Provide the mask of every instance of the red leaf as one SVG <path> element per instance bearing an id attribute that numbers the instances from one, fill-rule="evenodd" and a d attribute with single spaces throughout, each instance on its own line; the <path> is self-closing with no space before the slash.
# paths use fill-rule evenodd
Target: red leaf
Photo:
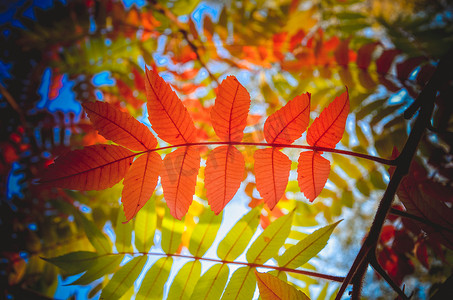
<path id="1" fill-rule="evenodd" d="M 269 148 L 265 149 L 261 149 L 256 151 L 254 155 L 255 163 L 255 167 L 256 187 L 264 201 L 268 205 L 270 209 L 273 209 L 274 207 L 281 198 L 285 192 L 291 167 L 291 161 L 285 154 L 274 148 Z"/>
<path id="2" fill-rule="evenodd" d="M 120 181 L 126 174 L 132 162 L 134 154 L 130 151 L 120 146 L 112 145 L 92 145 L 79 150 L 75 150 L 59 157 L 55 161 L 45 172 L 40 180 L 41 184 L 64 188 L 80 190 L 101 190 L 111 187 Z"/>
<path id="3" fill-rule="evenodd" d="M 397 78 L 401 80 L 405 80 L 408 79 L 413 70 L 418 66 L 424 61 L 426 60 L 426 57 L 420 56 L 418 57 L 413 57 L 406 60 L 396 65 L 397 77 Z"/>
<path id="4" fill-rule="evenodd" d="M 108 103 L 98 101 L 93 103 L 84 103 L 83 106 L 94 126 L 103 137 L 130 149 L 138 151 L 144 151 L 148 149 L 154 149 L 157 144 L 157 140 L 148 128 L 143 124 L 138 121 L 126 112 L 123 112 Z"/>
<path id="5" fill-rule="evenodd" d="M 200 156 L 196 147 L 182 147 L 169 154 L 166 155 L 164 159 L 164 170 L 161 176 L 163 190 L 167 205 L 169 208 L 171 213 L 175 218 L 180 219 L 187 213 L 189 207 L 192 202 L 200 164 Z"/>
<path id="6" fill-rule="evenodd" d="M 319 117 L 315 119 L 313 123 L 309 128 L 307 132 L 307 141 L 309 145 L 314 146 L 332 148 L 340 141 L 344 133 L 345 125 L 349 110 L 349 99 L 348 90 L 347 90 L 339 96 L 322 111 Z"/>
<path id="7" fill-rule="evenodd" d="M 211 112 L 211 118 L 213 127 L 217 135 L 221 140 L 238 142 L 242 140 L 243 135 L 243 131 L 246 125 L 250 104 L 250 95 L 234 76 L 228 76 L 221 84 L 218 89 L 218 94 Z"/>
<path id="8" fill-rule="evenodd" d="M 245 164 L 243 156 L 240 151 L 233 146 L 221 146 L 214 149 L 209 155 L 206 162 L 205 175 L 205 179 L 206 195 L 212 210 L 217 214 L 219 214 L 236 193 L 243 179 L 245 167 Z"/>
<path id="9" fill-rule="evenodd" d="M 136 214 L 146 203 L 150 198 L 153 193 L 156 186 L 159 174 L 162 167 L 162 161 L 160 155 L 155 152 L 147 152 L 135 160 L 126 175 L 124 181 L 124 186 L 121 199 L 126 218 L 126 221 L 131 220 Z"/>
<path id="10" fill-rule="evenodd" d="M 264 134 L 265 138 L 268 143 L 285 144 L 291 144 L 300 137 L 307 127 L 309 122 L 310 103 L 311 93 L 306 93 L 296 97 L 270 116 L 266 121 L 264 125 Z"/>
<path id="11" fill-rule="evenodd" d="M 330 162 L 319 154 L 318 152 L 311 151 L 301 152 L 298 162 L 298 183 L 301 190 L 304 194 L 311 202 L 319 195 L 323 188 L 328 178 L 330 171 Z"/>
<path id="12" fill-rule="evenodd" d="M 335 48 L 334 55 L 335 59 L 338 65 L 343 67 L 347 67 L 349 62 L 349 39 L 344 39 L 346 40 L 342 40 L 336 49 Z"/>
<path id="13" fill-rule="evenodd" d="M 392 63 L 394 59 L 401 51 L 396 49 L 388 49 L 390 50 L 385 50 L 381 55 L 376 61 L 377 72 L 380 74 L 384 74 L 388 72 Z"/>
<path id="14" fill-rule="evenodd" d="M 169 143 L 176 144 L 190 143 L 196 141 L 196 129 L 190 116 L 186 109 L 178 97 L 168 84 L 158 75 L 155 69 L 151 70 L 146 68 L 146 79 L 145 83 L 146 87 L 147 103 L 149 118 L 152 127 L 159 137 Z"/>
<path id="15" fill-rule="evenodd" d="M 426 244 L 422 241 L 423 242 L 417 242 L 415 246 L 415 253 L 418 259 L 422 264 L 425 268 L 429 270 L 429 265 L 427 248 Z"/>
<path id="16" fill-rule="evenodd" d="M 357 65 L 360 69 L 364 69 L 364 70 L 368 68 L 371 62 L 371 57 L 375 49 L 379 43 L 374 42 L 376 43 L 371 43 L 363 45 L 358 51 L 357 56 Z"/>

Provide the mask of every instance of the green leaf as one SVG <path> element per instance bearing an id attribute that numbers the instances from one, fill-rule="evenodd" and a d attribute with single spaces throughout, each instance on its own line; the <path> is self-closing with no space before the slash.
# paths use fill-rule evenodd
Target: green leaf
<path id="1" fill-rule="evenodd" d="M 375 187 L 379 189 L 385 189 L 387 186 L 383 179 L 382 175 L 379 171 L 375 170 L 371 172 L 370 173 L 370 181 L 373 185 Z"/>
<path id="2" fill-rule="evenodd" d="M 243 267 L 236 270 L 233 274 L 229 282 L 221 299 L 224 300 L 234 299 L 235 300 L 239 299 L 244 300 L 252 299 L 256 288 L 256 279 L 254 273 L 255 268 L 247 267 Z"/>
<path id="3" fill-rule="evenodd" d="M 55 265 L 65 271 L 66 275 L 73 275 L 78 274 L 85 271 L 95 264 L 99 254 L 95 252 L 81 251 L 73 252 L 60 256 L 52 258 L 41 258 Z"/>
<path id="4" fill-rule="evenodd" d="M 277 260 L 280 267 L 295 269 L 301 266 L 307 262 L 313 257 L 319 253 L 326 245 L 328 240 L 334 229 L 340 221 L 333 224 L 328 225 L 317 230 L 300 241 L 295 245 L 287 249 Z"/>
<path id="5" fill-rule="evenodd" d="M 223 212 L 217 216 L 212 210 L 208 209 L 201 215 L 198 223 L 195 227 L 193 231 L 190 239 L 189 248 L 190 253 L 196 257 L 202 257 L 210 247 L 215 239 L 220 226 L 222 220 Z"/>
<path id="6" fill-rule="evenodd" d="M 167 299 L 189 299 L 197 282 L 200 277 L 201 273 L 201 264 L 199 260 L 195 260 L 187 263 L 183 266 L 175 277 L 169 291 Z"/>
<path id="7" fill-rule="evenodd" d="M 261 211 L 261 207 L 255 207 L 238 221 L 219 244 L 217 251 L 217 255 L 221 260 L 234 261 L 246 248 L 248 244 L 256 230 L 260 220 Z"/>
<path id="8" fill-rule="evenodd" d="M 135 232 L 135 246 L 139 252 L 147 253 L 150 249 L 153 244 L 157 220 L 155 209 L 155 200 L 154 195 L 142 208 L 136 215 L 134 228 Z"/>
<path id="9" fill-rule="evenodd" d="M 82 276 L 70 285 L 85 285 L 89 284 L 107 274 L 113 273 L 119 265 L 123 259 L 125 255 L 117 254 L 102 256 L 97 258 L 95 264 L 90 267 Z"/>
<path id="10" fill-rule="evenodd" d="M 171 254 L 175 253 L 178 249 L 181 242 L 182 233 L 184 230 L 184 222 L 177 219 L 172 216 L 167 206 L 165 208 L 165 213 L 164 217 L 162 221 L 162 233 L 161 246 L 163 251 L 167 254 Z"/>
<path id="11" fill-rule="evenodd" d="M 163 289 L 169 275 L 173 261 L 172 257 L 163 257 L 155 262 L 154 264 L 146 274 L 142 282 L 139 290 L 137 294 L 135 299 L 137 300 L 158 299 L 162 299 L 163 295 Z"/>
<path id="12" fill-rule="evenodd" d="M 252 263 L 260 264 L 264 263 L 271 258 L 277 255 L 279 250 L 284 243 L 290 232 L 294 213 L 294 211 L 281 217 L 269 225 L 254 242 L 250 247 L 246 254 L 247 262 Z"/>
<path id="13" fill-rule="evenodd" d="M 91 220 L 87 219 L 82 213 L 76 212 L 74 215 L 77 221 L 79 221 L 84 229 L 88 239 L 93 246 L 99 254 L 107 254 L 112 252 L 112 248 L 110 242 L 106 237 Z"/>
<path id="14" fill-rule="evenodd" d="M 200 1 L 201 0 L 180 0 L 175 2 L 172 8 L 170 9 L 174 14 L 178 16 L 182 15 L 186 15 L 192 12 L 197 6 Z"/>
<path id="15" fill-rule="evenodd" d="M 147 257 L 143 255 L 134 258 L 128 262 L 123 266 L 116 272 L 102 291 L 100 298 L 103 299 L 118 299 L 130 289 L 133 285 L 136 280 L 140 274 L 146 262 Z"/>
<path id="16" fill-rule="evenodd" d="M 116 237 L 115 243 L 116 247 L 116 248 L 119 253 L 130 252 L 132 251 L 131 243 L 132 235 L 132 223 L 130 222 L 124 224 L 122 223 L 127 221 L 126 220 L 122 207 L 119 207 L 116 225 L 115 229 Z"/>
<path id="17" fill-rule="evenodd" d="M 305 295 L 302 291 L 297 290 L 296 288 L 291 285 L 268 273 L 260 273 L 255 271 L 261 298 L 264 300 L 287 299 L 302 300 L 309 300 L 309 297 Z"/>
<path id="18" fill-rule="evenodd" d="M 219 299 L 225 287 L 229 274 L 229 268 L 227 264 L 216 264 L 203 274 L 203 275 L 198 281 L 191 296 L 190 300 L 207 299 Z"/>

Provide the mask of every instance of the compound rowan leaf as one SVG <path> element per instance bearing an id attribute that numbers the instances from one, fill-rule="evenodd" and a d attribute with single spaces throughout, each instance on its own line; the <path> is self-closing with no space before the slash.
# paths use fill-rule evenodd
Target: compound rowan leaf
<path id="1" fill-rule="evenodd" d="M 295 300 L 309 300 L 309 297 L 305 295 L 302 291 L 297 290 L 296 288 L 274 276 L 268 273 L 262 273 L 255 271 L 255 274 L 257 281 L 260 293 L 260 297 L 264 300 L 294 299 Z"/>
<path id="2" fill-rule="evenodd" d="M 286 155 L 275 148 L 269 148 L 265 149 L 260 149 L 256 151 L 254 155 L 255 163 L 255 169 L 256 187 L 264 201 L 268 205 L 270 209 L 273 209 L 274 207 L 281 198 L 285 192 L 291 167 L 291 161 Z"/>
<path id="3" fill-rule="evenodd" d="M 57 158 L 53 164 L 48 167 L 43 174 L 40 180 L 41 184 L 57 187 L 80 190 L 101 190 L 111 187 L 120 181 L 126 174 L 132 161 L 134 155 L 131 151 L 120 146 L 112 145 L 95 145 L 72 151 Z"/>
<path id="4" fill-rule="evenodd" d="M 248 92 L 239 82 L 234 76 L 229 76 L 224 80 L 223 80 L 218 89 L 218 94 L 211 112 L 212 125 L 218 137 L 224 141 L 228 141 L 241 142 L 243 135 L 243 131 L 247 123 L 247 117 L 250 105 L 250 96 Z"/>
<path id="5" fill-rule="evenodd" d="M 180 144 L 194 142 L 196 139 L 196 129 L 192 120 L 188 112 L 176 94 L 171 88 L 157 73 L 155 69 L 151 70 L 146 68 L 146 79 L 145 83 L 147 100 L 148 117 L 153 129 L 158 135 L 162 139 L 167 142 L 173 144 Z"/>
<path id="6" fill-rule="evenodd" d="M 157 140 L 148 128 L 126 112 L 122 112 L 110 104 L 105 102 L 97 101 L 93 103 L 86 103 L 82 104 L 88 116 L 93 123 L 93 125 L 99 133 L 107 139 L 111 140 L 116 143 L 133 150 L 142 151 L 155 148 L 157 144 Z"/>
<path id="7" fill-rule="evenodd" d="M 348 90 L 347 90 L 329 104 L 314 121 L 307 131 L 307 143 L 312 146 L 332 148 L 340 141 L 343 135 L 349 110 L 349 99 Z"/>
<path id="8" fill-rule="evenodd" d="M 264 134 L 265 138 L 268 143 L 285 144 L 292 144 L 295 140 L 299 138 L 306 129 L 309 123 L 310 103 L 311 95 L 309 92 L 296 97 L 270 116 L 266 121 L 264 125 Z"/>
<path id="9" fill-rule="evenodd" d="M 171 213 L 175 218 L 180 219 L 187 213 L 189 207 L 192 202 L 198 173 L 200 165 L 200 155 L 195 147 L 181 147 L 165 156 L 163 163 L 164 163 L 164 169 L 161 175 L 164 196 Z"/>
<path id="10" fill-rule="evenodd" d="M 298 162 L 298 183 L 301 190 L 308 199 L 312 202 L 321 192 L 328 178 L 330 171 L 330 162 L 319 154 L 318 152 L 311 151 L 301 152 Z"/>
<path id="11" fill-rule="evenodd" d="M 155 152 L 147 152 L 136 159 L 127 173 L 124 180 L 124 186 L 121 200 L 123 204 L 123 207 L 127 222 L 133 218 L 136 214 L 145 204 L 149 199 L 153 193 L 156 186 L 159 174 L 162 167 L 162 161 L 160 155 Z"/>
<path id="12" fill-rule="evenodd" d="M 244 177 L 245 164 L 243 156 L 240 151 L 233 146 L 221 146 L 214 149 L 209 155 L 206 162 L 205 175 L 205 179 L 206 195 L 212 210 L 217 214 L 219 214 L 236 193 Z"/>

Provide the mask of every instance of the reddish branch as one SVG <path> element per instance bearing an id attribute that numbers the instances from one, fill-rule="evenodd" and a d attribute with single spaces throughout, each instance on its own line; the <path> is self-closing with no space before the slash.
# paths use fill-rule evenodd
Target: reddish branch
<path id="1" fill-rule="evenodd" d="M 395 171 L 381 200 L 371 227 L 362 246 L 351 267 L 335 299 L 340 300 L 348 285 L 352 282 L 353 286 L 352 299 L 360 299 L 360 293 L 361 283 L 364 273 L 363 271 L 370 262 L 375 269 L 380 273 L 384 272 L 375 259 L 376 248 L 384 222 L 391 208 L 392 203 L 400 182 L 404 176 L 408 173 L 410 165 L 417 149 L 418 144 L 430 122 L 433 110 L 437 92 L 447 83 L 453 78 L 452 74 L 453 66 L 453 49 L 451 49 L 445 57 L 441 59 L 435 72 L 430 80 L 414 102 L 416 104 L 411 106 L 410 111 L 406 116 L 411 116 L 419 106 L 420 110 L 406 143 L 400 155 L 396 161 L 396 166 Z M 383 276 L 389 283 L 403 298 L 407 298 L 389 276 Z"/>

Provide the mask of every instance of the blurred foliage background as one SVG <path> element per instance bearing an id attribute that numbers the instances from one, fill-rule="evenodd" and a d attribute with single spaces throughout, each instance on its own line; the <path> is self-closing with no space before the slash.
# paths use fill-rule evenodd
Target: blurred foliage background
<path id="1" fill-rule="evenodd" d="M 113 242 L 119 226 L 121 184 L 101 192 L 78 192 L 55 189 L 43 189 L 34 183 L 41 171 L 59 155 L 73 149 L 105 141 L 91 126 L 79 103 L 96 99 L 110 102 L 147 124 L 144 88 L 144 65 L 154 66 L 183 100 L 199 129 L 199 134 L 207 140 L 216 139 L 209 120 L 209 109 L 215 97 L 215 89 L 226 75 L 235 74 L 252 96 L 252 107 L 245 139 L 258 142 L 264 140 L 261 131 L 266 117 L 297 95 L 307 91 L 312 93 L 312 119 L 347 86 L 350 94 L 351 110 L 344 136 L 338 148 L 389 158 L 394 147 L 402 149 L 412 123 L 401 116 L 430 78 L 439 60 L 453 45 L 453 5 L 447 0 L 391 1 L 320 0 L 306 1 L 174 1 L 166 0 L 144 1 L 85 0 L 65 1 L 23 1 L 0 3 L 0 137 L 0 185 L 1 199 L 0 220 L 2 236 L 0 272 L 3 297 L 10 299 L 66 297 L 98 297 L 106 276 L 79 290 L 62 288 L 67 276 L 39 257 L 53 257 L 77 250 L 91 250 L 79 214 L 107 234 Z M 272 212 L 264 207 L 261 218 L 262 228 L 293 207 L 297 208 L 291 236 L 295 241 L 314 228 L 342 218 L 331 247 L 310 268 L 343 276 L 354 258 L 389 179 L 388 168 L 370 161 L 332 154 L 332 171 L 326 188 L 314 203 L 309 203 L 298 190 L 294 165 L 285 197 Z M 406 284 L 406 291 L 415 291 L 416 298 L 424 299 L 451 274 L 453 260 L 451 243 L 431 237 L 409 219 L 390 214 L 379 245 L 380 262 L 396 282 Z M 438 94 L 431 129 L 425 136 L 417 153 L 417 163 L 421 170 L 416 176 L 423 195 L 437 198 L 450 208 L 453 203 L 452 182 L 452 111 L 453 89 L 451 85 Z M 243 148 L 249 175 L 234 201 L 244 212 L 260 203 L 253 176 L 253 150 Z M 202 184 L 198 184 L 194 203 L 185 219 L 180 251 L 184 251 L 198 218 L 207 208 Z M 291 279 L 295 285 L 310 291 L 312 298 L 322 297 L 318 293 L 333 293 L 337 285 L 304 277 Z M 371 298 L 387 298 L 390 288 L 369 269 L 364 296 Z M 154 195 L 157 235 L 161 230 L 166 208 L 162 193 L 158 191 Z M 293 161 L 297 161 L 298 151 L 286 149 Z M 395 210 L 404 210 L 403 206 L 396 201 Z"/>

